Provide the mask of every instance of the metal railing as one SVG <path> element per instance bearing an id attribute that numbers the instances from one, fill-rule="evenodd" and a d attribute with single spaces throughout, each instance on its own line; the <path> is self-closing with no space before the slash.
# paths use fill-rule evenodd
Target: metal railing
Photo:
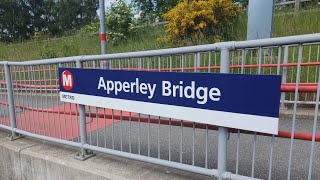
<path id="1" fill-rule="evenodd" d="M 319 82 L 319 60 L 320 34 L 307 35 L 238 42 L 227 42 L 205 45 L 149 51 L 114 54 L 70 57 L 20 62 L 0 62 L 0 128 L 6 129 L 12 132 L 12 139 L 24 135 L 73 146 L 81 148 L 80 157 L 87 158 L 91 150 L 162 165 L 211 176 L 215 176 L 221 179 L 245 179 L 249 178 L 274 179 L 320 179 L 319 148 L 320 135 L 315 134 L 318 130 Z M 278 137 L 264 134 L 178 120 L 167 117 L 157 117 L 137 112 L 126 112 L 117 110 L 86 106 L 60 102 L 59 98 L 58 67 L 90 68 L 100 68 L 100 61 L 108 60 L 110 69 L 148 71 L 229 73 L 266 74 L 282 74 L 282 92 L 280 106 L 293 115 L 284 117 L 280 121 Z M 300 110 L 304 113 L 311 111 L 308 116 L 301 116 Z"/>

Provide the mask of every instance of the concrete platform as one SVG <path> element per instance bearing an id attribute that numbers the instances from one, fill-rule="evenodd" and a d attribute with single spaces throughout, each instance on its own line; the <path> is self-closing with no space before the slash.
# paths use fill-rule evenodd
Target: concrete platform
<path id="1" fill-rule="evenodd" d="M 79 149 L 68 146 L 56 144 L 27 137 L 13 141 L 11 141 L 6 138 L 8 133 L 3 130 L 0 130 L 0 180 L 41 180 L 45 179 L 50 180 L 71 180 L 75 179 L 80 180 L 87 180 L 118 179 L 116 180 L 135 179 L 153 180 L 160 179 L 164 180 L 179 179 L 190 180 L 192 179 L 211 180 L 215 178 L 187 172 L 152 164 L 117 157 L 99 153 L 96 156 L 85 161 L 81 161 L 74 159 L 74 155 Z"/>

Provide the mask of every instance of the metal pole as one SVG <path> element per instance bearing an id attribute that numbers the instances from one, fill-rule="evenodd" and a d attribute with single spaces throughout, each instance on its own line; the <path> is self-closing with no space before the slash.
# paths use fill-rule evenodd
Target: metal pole
<path id="1" fill-rule="evenodd" d="M 223 179 L 223 175 L 226 171 L 227 150 L 227 144 L 228 132 L 228 128 L 223 127 L 219 127 L 218 134 L 218 171 L 219 175 L 218 179 L 221 180 Z M 230 59 L 229 54 L 229 50 L 225 48 L 221 49 L 221 54 L 220 69 L 220 73 L 229 73 Z"/>
<path id="2" fill-rule="evenodd" d="M 294 12 L 295 16 L 299 11 L 300 7 L 300 4 L 301 0 L 295 0 L 295 7 Z"/>
<path id="3" fill-rule="evenodd" d="M 87 144 L 87 140 L 86 123 L 86 118 L 85 105 L 78 104 L 79 108 L 80 126 L 80 132 L 81 154 L 76 157 L 77 159 L 81 160 L 85 160 L 95 155 L 91 152 L 89 152 L 83 147 Z M 77 60 L 76 63 L 76 67 L 78 68 L 82 68 L 82 62 L 79 60 Z"/>
<path id="4" fill-rule="evenodd" d="M 2 66 L 4 66 L 5 76 L 6 77 L 7 91 L 9 107 L 9 115 L 10 119 L 11 133 L 10 140 L 14 140 L 20 138 L 22 137 L 17 133 L 13 130 L 17 128 L 17 126 L 16 115 L 14 103 L 14 99 L 12 85 L 12 79 L 10 67 L 8 64 L 8 62 L 7 62 Z"/>
<path id="5" fill-rule="evenodd" d="M 106 31 L 105 14 L 105 7 L 104 0 L 99 0 L 99 7 L 100 25 L 100 31 L 101 49 L 101 54 L 106 54 L 107 52 L 107 44 L 106 39 L 107 41 Z M 109 69 L 109 62 L 106 60 L 102 60 L 101 62 L 100 60 L 100 65 L 101 69 Z"/>
<path id="6" fill-rule="evenodd" d="M 13 131 L 16 127 L 17 128 L 15 112 L 14 99 L 12 83 L 12 79 L 10 67 L 7 62 L 4 64 L 5 76 L 6 80 L 7 92 L 9 107 L 9 111 L 10 123 L 12 131 L 11 137 L 10 137 L 12 140 L 20 135 L 18 135 L 18 134 Z"/>
<path id="7" fill-rule="evenodd" d="M 9 106 L 9 110 L 10 124 L 12 129 L 12 133 L 11 138 L 18 136 L 13 130 L 15 128 L 17 128 L 15 112 L 14 99 L 12 84 L 12 79 L 10 67 L 7 62 L 6 64 L 5 62 L 4 66 L 6 82 L 7 89 L 7 93 Z"/>
<path id="8" fill-rule="evenodd" d="M 288 56 L 289 48 L 290 47 L 286 46 L 284 48 L 284 57 L 283 64 L 288 64 Z M 287 79 L 287 68 L 285 65 L 283 68 L 282 77 L 282 81 L 280 82 L 285 83 L 286 83 Z M 280 108 L 284 109 L 286 108 L 285 105 L 285 97 L 286 93 L 284 92 L 281 93 L 281 98 L 280 102 L 281 102 Z"/>

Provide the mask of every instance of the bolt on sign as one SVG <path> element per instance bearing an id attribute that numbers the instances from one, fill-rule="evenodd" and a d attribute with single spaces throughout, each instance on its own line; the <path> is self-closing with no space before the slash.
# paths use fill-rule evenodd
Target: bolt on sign
<path id="1" fill-rule="evenodd" d="M 112 109 L 141 113 L 170 118 L 239 129 L 272 134 L 278 134 L 279 109 L 281 77 L 278 75 L 258 75 L 236 74 L 196 73 L 159 72 L 128 71 L 93 69 L 59 68 L 60 90 L 60 100 L 66 102 Z"/>

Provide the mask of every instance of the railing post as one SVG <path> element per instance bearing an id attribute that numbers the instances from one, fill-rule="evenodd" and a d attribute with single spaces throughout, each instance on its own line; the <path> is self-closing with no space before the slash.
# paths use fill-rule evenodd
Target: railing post
<path id="1" fill-rule="evenodd" d="M 228 128 L 223 127 L 219 127 L 218 134 L 218 171 L 219 175 L 218 179 L 221 180 L 223 179 L 223 175 L 226 171 L 227 151 L 227 146 L 228 132 Z M 220 69 L 220 73 L 229 73 L 230 61 L 229 53 L 229 49 L 225 48 L 222 48 L 221 51 Z"/>
<path id="2" fill-rule="evenodd" d="M 13 131 L 17 128 L 17 127 L 15 111 L 14 98 L 12 82 L 12 79 L 10 67 L 8 64 L 8 62 L 7 61 L 4 65 L 5 75 L 7 89 L 8 105 L 9 111 L 10 125 L 12 129 L 11 135 L 9 135 L 10 140 L 14 140 L 21 137 L 20 135 Z"/>
<path id="3" fill-rule="evenodd" d="M 283 83 L 286 83 L 287 79 L 287 66 L 285 66 L 284 65 L 282 74 L 282 78 L 281 82 Z M 286 46 L 284 48 L 284 59 L 283 63 L 286 64 L 288 64 L 288 54 L 289 48 L 290 47 Z M 280 101 L 281 103 L 280 107 L 281 109 L 285 109 L 286 108 L 285 106 L 285 102 L 284 104 L 286 93 L 284 92 L 281 93 L 281 97 Z"/>
<path id="4" fill-rule="evenodd" d="M 76 159 L 82 160 L 82 161 L 96 155 L 93 152 L 86 149 L 85 148 L 84 146 L 87 144 L 87 140 L 86 123 L 86 118 L 85 105 L 78 104 L 79 110 L 80 125 L 79 129 L 80 133 L 81 153 L 76 156 Z M 78 68 L 82 68 L 82 62 L 79 60 L 77 60 L 76 63 L 76 67 Z"/>

